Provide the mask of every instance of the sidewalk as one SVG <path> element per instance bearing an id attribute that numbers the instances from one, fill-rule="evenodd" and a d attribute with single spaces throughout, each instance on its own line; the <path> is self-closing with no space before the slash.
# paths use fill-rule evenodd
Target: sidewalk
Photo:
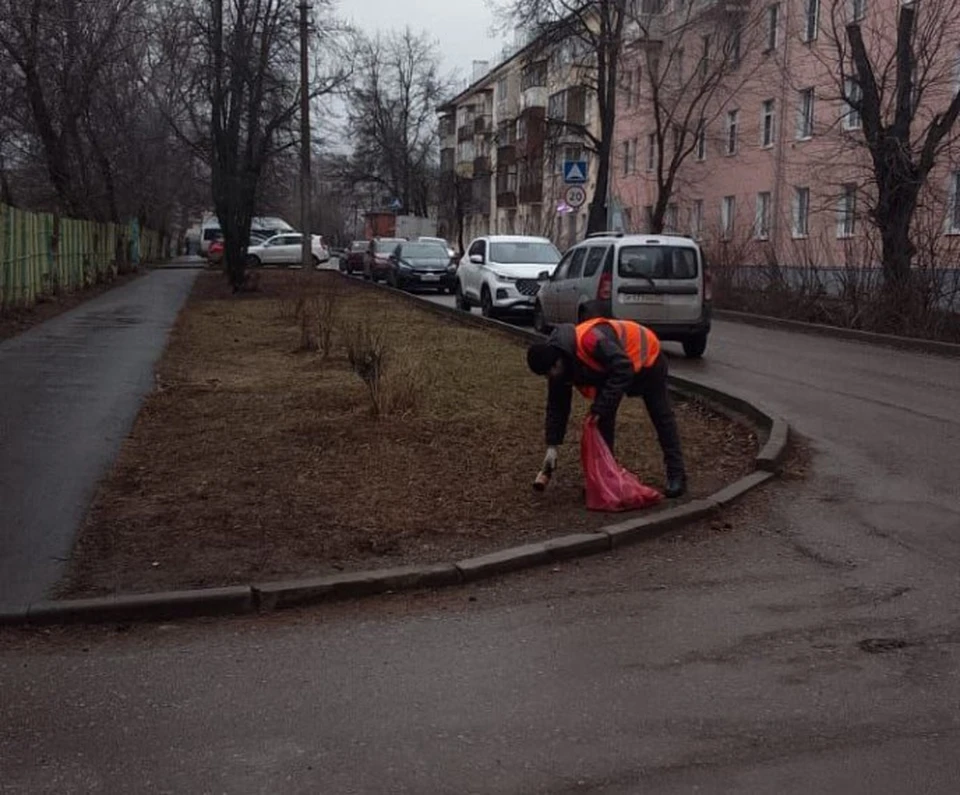
<path id="1" fill-rule="evenodd" d="M 0 608 L 45 598 L 65 570 L 76 534 L 100 479 L 112 463 L 137 414 L 143 397 L 153 388 L 153 368 L 162 353 L 170 329 L 196 278 L 197 270 L 160 270 L 113 290 L 0 345 Z"/>

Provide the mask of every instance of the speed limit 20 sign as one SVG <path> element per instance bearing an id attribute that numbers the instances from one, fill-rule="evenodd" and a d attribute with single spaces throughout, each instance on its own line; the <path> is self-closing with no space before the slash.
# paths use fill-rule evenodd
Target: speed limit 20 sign
<path id="1" fill-rule="evenodd" d="M 571 185 L 566 189 L 565 198 L 566 204 L 572 208 L 580 208 L 586 203 L 586 191 L 582 186 L 576 185 Z"/>

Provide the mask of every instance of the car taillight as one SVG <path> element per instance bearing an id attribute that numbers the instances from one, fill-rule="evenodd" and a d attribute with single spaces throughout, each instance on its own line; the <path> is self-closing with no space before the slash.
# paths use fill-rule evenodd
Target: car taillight
<path id="1" fill-rule="evenodd" d="M 713 288 L 712 281 L 712 273 L 704 273 L 704 301 L 712 301 L 712 292 Z"/>
<path id="2" fill-rule="evenodd" d="M 612 274 L 608 272 L 604 272 L 601 276 L 598 287 L 597 298 L 599 300 L 610 300 L 612 293 Z"/>

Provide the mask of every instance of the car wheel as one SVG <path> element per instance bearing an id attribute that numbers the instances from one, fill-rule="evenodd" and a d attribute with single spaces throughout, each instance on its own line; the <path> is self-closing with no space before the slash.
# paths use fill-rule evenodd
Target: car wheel
<path id="1" fill-rule="evenodd" d="M 484 317 L 491 319 L 495 319 L 497 314 L 496 310 L 494 306 L 492 297 L 488 287 L 484 285 L 481 295 L 481 312 Z"/>
<path id="2" fill-rule="evenodd" d="M 247 267 L 254 268 L 259 268 L 262 264 L 259 258 L 255 255 L 249 255 L 246 261 Z"/>
<path id="3" fill-rule="evenodd" d="M 535 305 L 533 323 L 535 330 L 542 334 L 547 334 L 550 330 L 549 324 L 546 322 L 541 303 L 538 300 Z"/>
<path id="4" fill-rule="evenodd" d="M 456 307 L 461 311 L 470 312 L 471 308 L 469 300 L 463 292 L 461 283 L 458 281 L 454 290 Z"/>
<path id="5" fill-rule="evenodd" d="M 399 285 L 397 279 L 397 275 L 392 271 L 388 273 L 386 280 L 389 286 L 395 289 L 399 289 Z"/>
<path id="6" fill-rule="evenodd" d="M 318 268 L 321 264 L 321 260 L 315 255 L 312 256 L 313 266 L 314 268 Z"/>
<path id="7" fill-rule="evenodd" d="M 686 358 L 697 359 L 703 356 L 707 346 L 707 334 L 701 334 L 688 338 L 682 342 Z"/>

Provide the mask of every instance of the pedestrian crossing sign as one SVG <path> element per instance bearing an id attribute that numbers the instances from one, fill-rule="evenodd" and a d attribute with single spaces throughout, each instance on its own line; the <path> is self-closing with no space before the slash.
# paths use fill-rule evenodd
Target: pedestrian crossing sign
<path id="1" fill-rule="evenodd" d="M 577 185 L 586 183 L 587 179 L 587 164 L 585 160 L 568 160 L 564 162 L 564 183 L 570 185 Z"/>

